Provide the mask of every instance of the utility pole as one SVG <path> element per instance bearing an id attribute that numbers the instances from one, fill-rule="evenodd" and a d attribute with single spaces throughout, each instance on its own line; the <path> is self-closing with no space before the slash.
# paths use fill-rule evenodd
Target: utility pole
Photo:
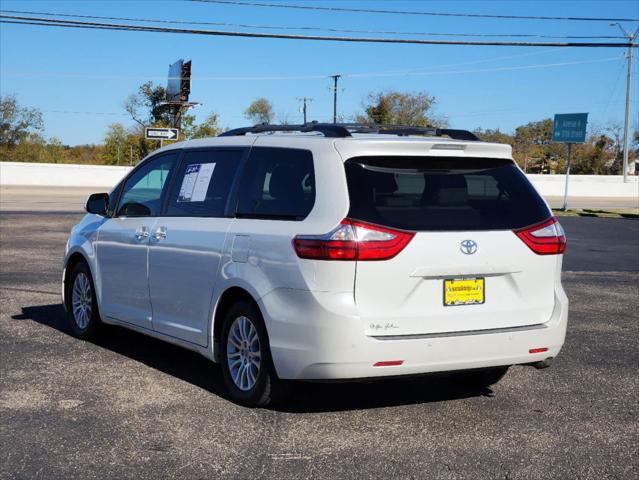
<path id="1" fill-rule="evenodd" d="M 626 101 L 625 104 L 624 133 L 623 167 L 622 165 L 623 175 L 623 181 L 625 184 L 628 180 L 628 167 L 629 145 L 629 128 L 630 112 L 631 92 L 632 56 L 633 43 L 639 34 L 639 28 L 632 34 L 625 30 L 620 23 L 612 23 L 611 26 L 618 26 L 624 35 L 628 40 L 627 63 Z"/>
<path id="2" fill-rule="evenodd" d="M 307 122 L 307 102 L 312 102 L 314 98 L 303 97 L 297 98 L 298 101 L 302 101 L 303 103 L 302 109 L 303 115 L 303 123 L 306 124 Z"/>
<path id="3" fill-rule="evenodd" d="M 333 124 L 337 123 L 337 88 L 338 80 L 342 75 L 338 74 L 334 74 L 336 75 L 332 75 L 329 77 L 333 78 L 334 83 L 333 90 Z"/>

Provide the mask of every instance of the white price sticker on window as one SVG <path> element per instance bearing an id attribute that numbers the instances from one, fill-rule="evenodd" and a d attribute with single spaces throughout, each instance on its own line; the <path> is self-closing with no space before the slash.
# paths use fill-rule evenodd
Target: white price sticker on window
<path id="1" fill-rule="evenodd" d="M 180 202 L 201 202 L 205 200 L 206 196 L 215 167 L 216 163 L 208 163 L 204 164 L 192 164 L 187 166 L 177 201 Z"/>

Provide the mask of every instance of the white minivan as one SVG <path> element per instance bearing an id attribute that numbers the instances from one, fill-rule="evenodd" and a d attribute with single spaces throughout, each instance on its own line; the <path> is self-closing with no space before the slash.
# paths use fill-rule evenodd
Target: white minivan
<path id="1" fill-rule="evenodd" d="M 448 129 L 313 123 L 299 126 L 262 125 L 228 131 L 220 137 L 185 141 L 157 150 L 138 165 L 109 193 L 92 194 L 86 202 L 87 215 L 72 229 L 64 257 L 63 296 L 72 334 L 88 340 L 98 332 L 101 323 L 120 325 L 197 351 L 220 364 L 231 399 L 246 405 L 263 406 L 283 395 L 289 380 L 327 381 L 448 372 L 476 387 L 494 385 L 515 363 L 544 367 L 560 352 L 566 333 L 568 301 L 561 284 L 562 259 L 566 244 L 565 234 L 549 208 L 512 159 L 511 146 L 481 142 L 470 132 Z"/>

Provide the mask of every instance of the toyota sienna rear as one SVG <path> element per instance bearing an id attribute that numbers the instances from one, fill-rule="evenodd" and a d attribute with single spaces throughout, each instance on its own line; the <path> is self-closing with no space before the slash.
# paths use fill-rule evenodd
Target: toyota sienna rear
<path id="1" fill-rule="evenodd" d="M 333 381 L 454 371 L 456 379 L 482 388 L 497 382 L 512 364 L 530 364 L 545 368 L 561 349 L 566 333 L 568 302 L 561 285 L 561 268 L 566 239 L 561 225 L 512 158 L 510 146 L 480 142 L 468 131 L 311 124 L 302 126 L 260 126 L 230 131 L 220 138 L 182 142 L 163 149 L 146 161 L 148 174 L 139 166 L 101 204 L 87 202 L 88 217 L 102 215 L 104 222 L 86 221 L 85 229 L 98 228 L 94 238 L 77 226 L 67 249 L 64 284 L 71 325 L 78 337 L 94 333 L 91 324 L 100 321 L 126 326 L 197 351 L 219 363 L 232 398 L 247 405 L 265 405 L 283 391 L 283 380 Z M 149 182 L 159 182 L 156 193 L 149 193 Z M 152 173 L 153 161 L 162 173 Z M 122 236 L 129 227 L 133 239 Z M 122 278 L 115 289 L 112 279 Z M 116 253 L 117 242 L 126 242 Z"/>

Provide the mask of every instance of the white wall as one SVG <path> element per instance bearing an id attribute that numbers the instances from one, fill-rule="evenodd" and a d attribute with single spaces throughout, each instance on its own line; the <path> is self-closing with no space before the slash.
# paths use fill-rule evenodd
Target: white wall
<path id="1" fill-rule="evenodd" d="M 0 185 L 84 187 L 96 187 L 109 188 L 114 186 L 129 171 L 130 167 L 37 163 L 9 162 L 0 162 Z M 569 196 L 574 197 L 629 198 L 637 198 L 639 194 L 639 186 L 638 177 L 634 176 L 629 177 L 630 181 L 624 184 L 621 176 L 574 175 L 570 177 Z M 531 174 L 527 176 L 543 196 L 563 196 L 565 175 L 545 175 Z"/>
<path id="2" fill-rule="evenodd" d="M 131 167 L 63 164 L 13 162 L 0 162 L 0 185 L 43 186 L 88 187 L 113 187 L 129 172 Z"/>
<path id="3" fill-rule="evenodd" d="M 627 198 L 635 198 L 639 197 L 639 177 L 630 175 L 628 183 L 623 183 L 623 177 L 619 175 L 571 175 L 569 179 L 568 193 L 570 197 Z M 529 179 L 543 196 L 563 196 L 565 185 L 565 175 L 551 175 L 527 174 Z"/>

